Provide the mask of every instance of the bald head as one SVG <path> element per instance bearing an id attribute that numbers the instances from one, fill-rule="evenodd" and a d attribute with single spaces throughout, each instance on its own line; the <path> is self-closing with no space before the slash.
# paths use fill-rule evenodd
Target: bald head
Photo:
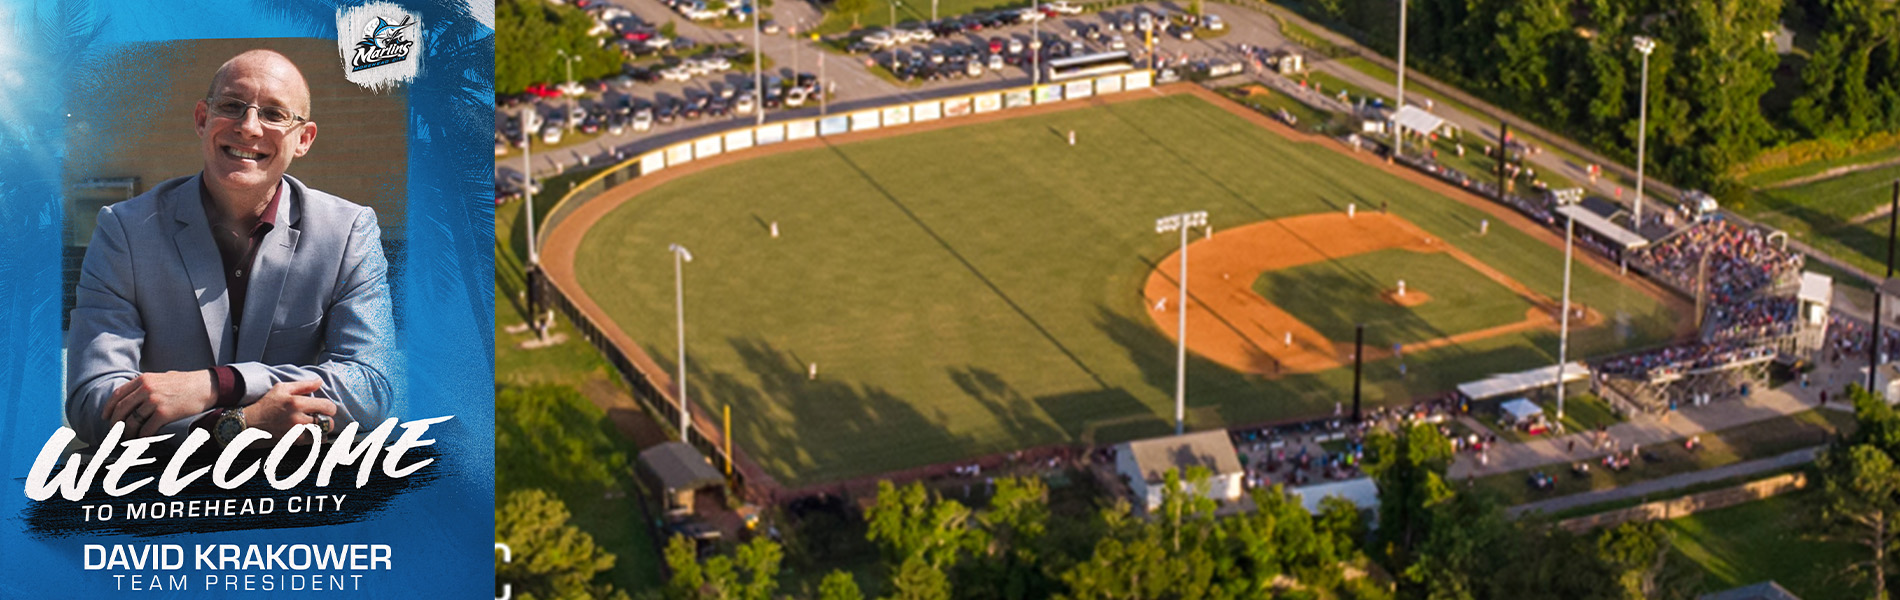
<path id="1" fill-rule="evenodd" d="M 274 51 L 262 49 L 254 49 L 242 53 L 226 61 L 215 73 L 207 92 L 207 97 L 218 97 L 229 81 L 241 74 L 277 82 L 286 95 L 285 108 L 290 108 L 309 119 L 312 111 L 309 88 L 299 69 L 286 57 Z"/>

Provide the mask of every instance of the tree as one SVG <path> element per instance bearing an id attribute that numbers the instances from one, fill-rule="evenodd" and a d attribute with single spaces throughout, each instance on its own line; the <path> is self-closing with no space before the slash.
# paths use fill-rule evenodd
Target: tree
<path id="1" fill-rule="evenodd" d="M 1433 426 L 1418 423 L 1397 434 L 1376 433 L 1367 438 L 1367 469 L 1380 489 L 1380 505 L 1379 552 L 1386 554 L 1394 567 L 1402 568 L 1409 563 L 1409 555 L 1431 529 L 1432 507 L 1454 495 L 1442 478 L 1454 455 L 1449 443 Z"/>
<path id="2" fill-rule="evenodd" d="M 940 568 L 931 564 L 921 556 L 912 556 L 903 563 L 891 583 L 895 593 L 884 600 L 950 600 L 951 587 L 948 578 Z"/>
<path id="3" fill-rule="evenodd" d="M 1042 562 L 1045 553 L 1043 544 L 1049 521 L 1048 490 L 1040 478 L 1006 477 L 998 480 L 989 507 L 978 518 L 988 533 L 989 543 L 984 579 L 997 586 L 1002 597 L 1012 599 L 1049 596 L 1052 583 L 1044 574 Z"/>
<path id="4" fill-rule="evenodd" d="M 832 571 L 821 581 L 819 589 L 819 600 L 863 600 L 863 596 L 857 583 L 850 573 L 842 571 Z"/>
<path id="5" fill-rule="evenodd" d="M 1851 566 L 1870 571 L 1876 599 L 1885 600 L 1890 597 L 1886 586 L 1888 568 L 1892 560 L 1890 552 L 1900 537 L 1897 533 L 1895 519 L 1900 516 L 1900 471 L 1888 454 L 1871 443 L 1837 446 L 1817 460 L 1823 484 L 1823 518 L 1857 544 L 1867 548 L 1872 556 Z"/>
<path id="6" fill-rule="evenodd" d="M 739 547 L 735 557 L 722 554 L 709 559 L 702 565 L 698 562 L 693 541 L 676 534 L 667 546 L 665 559 L 673 574 L 666 587 L 668 597 L 674 600 L 770 600 L 778 584 L 776 580 L 783 554 L 779 544 L 761 535 Z"/>
<path id="7" fill-rule="evenodd" d="M 1661 522 L 1630 522 L 1602 532 L 1597 539 L 1598 557 L 1609 569 L 1621 592 L 1620 597 L 1633 600 L 1656 598 L 1692 598 L 1700 576 L 1673 549 L 1669 534 Z"/>
<path id="8" fill-rule="evenodd" d="M 1494 496 L 1482 493 L 1461 493 L 1426 507 L 1431 515 L 1418 546 L 1416 561 L 1403 570 L 1403 581 L 1408 588 L 1432 600 L 1466 599 L 1488 597 L 1492 576 L 1505 572 L 1505 568 L 1517 556 L 1520 536 L 1515 524 L 1505 518 L 1502 507 Z"/>
<path id="9" fill-rule="evenodd" d="M 937 500 L 919 483 L 913 483 L 900 490 L 887 481 L 880 481 L 876 504 L 867 511 L 868 539 L 881 545 L 892 563 L 899 564 L 919 556 L 935 569 L 950 569 L 964 555 L 978 551 L 987 544 L 983 531 L 970 527 L 972 511 L 954 500 Z"/>
<path id="10" fill-rule="evenodd" d="M 588 35 L 593 19 L 577 8 L 531 0 L 500 0 L 496 3 L 495 91 L 501 94 L 518 94 L 534 83 L 565 80 L 566 71 L 560 51 L 579 59 L 572 64 L 575 79 L 592 79 L 620 72 L 624 60 L 611 44 L 602 44 L 600 38 Z"/>
<path id="11" fill-rule="evenodd" d="M 544 490 L 517 490 L 507 495 L 496 511 L 496 539 L 514 549 L 514 560 L 496 565 L 497 580 L 511 582 L 517 598 L 530 599 L 536 598 L 607 597 L 618 593 L 610 586 L 594 586 L 590 583 L 597 573 L 612 569 L 616 557 L 596 546 L 591 536 L 568 524 L 569 513 L 562 502 Z"/>

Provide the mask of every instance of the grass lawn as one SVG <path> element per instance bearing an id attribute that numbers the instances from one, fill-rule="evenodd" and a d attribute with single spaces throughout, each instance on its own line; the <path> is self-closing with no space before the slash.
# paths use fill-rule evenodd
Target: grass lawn
<path id="1" fill-rule="evenodd" d="M 1263 114 L 1277 118 L 1279 110 L 1284 109 L 1297 120 L 1298 128 L 1305 131 L 1326 132 L 1338 130 L 1346 126 L 1343 117 L 1334 113 L 1316 108 L 1301 101 L 1294 97 L 1271 90 L 1262 85 L 1252 84 L 1221 90 L 1229 97 Z"/>
<path id="2" fill-rule="evenodd" d="M 1503 495 L 1508 506 L 1573 494 L 1622 486 L 1640 481 L 1774 456 L 1798 449 L 1822 444 L 1836 432 L 1851 431 L 1854 416 L 1838 411 L 1817 409 L 1701 435 L 1702 448 L 1692 453 L 1684 449 L 1680 441 L 1644 446 L 1642 451 L 1660 456 L 1662 462 L 1637 461 L 1623 472 L 1610 471 L 1596 462 L 1585 477 L 1574 476 L 1567 465 L 1557 464 L 1477 478 L 1475 486 L 1493 489 Z M 1556 481 L 1555 489 L 1539 491 L 1529 488 L 1528 479 L 1531 472 L 1540 470 L 1552 475 Z"/>
<path id="3" fill-rule="evenodd" d="M 497 424 L 497 500 L 516 489 L 544 488 L 561 498 L 571 513 L 570 523 L 593 536 L 596 543 L 617 556 L 615 567 L 603 575 L 619 589 L 631 591 L 656 588 L 663 582 L 659 569 L 661 561 L 633 495 L 607 496 L 610 491 L 627 492 L 636 488 L 630 469 L 586 481 L 570 476 L 581 469 L 562 468 L 555 457 L 594 463 L 604 458 L 590 453 L 584 456 L 547 451 L 548 447 L 602 447 L 631 461 L 637 454 L 630 441 L 619 435 L 600 408 L 584 401 L 575 405 L 550 408 L 564 416 L 542 424 L 509 422 Z M 603 379 L 618 383 L 600 354 L 587 344 L 564 318 L 557 318 L 553 332 L 568 334 L 569 343 L 534 351 L 519 350 L 516 344 L 533 334 L 510 334 L 505 329 L 525 322 L 519 293 L 523 288 L 524 227 L 520 224 L 524 203 L 517 201 L 496 207 L 496 381 L 498 385 L 557 384 L 579 388 L 589 380 Z M 543 215 L 579 174 L 569 174 L 544 181 L 547 193 L 535 208 Z"/>
<path id="4" fill-rule="evenodd" d="M 1569 394 L 1564 405 L 1564 414 L 1561 420 L 1566 431 L 1576 432 L 1593 430 L 1601 426 L 1613 425 L 1624 420 L 1616 415 L 1607 402 L 1591 394 L 1586 393 Z M 1545 414 L 1554 418 L 1558 411 L 1553 392 L 1552 398 L 1539 400 L 1537 404 L 1544 409 Z"/>
<path id="5" fill-rule="evenodd" d="M 1676 549 L 1702 569 L 1706 591 L 1717 591 L 1773 579 L 1801 598 L 1866 598 L 1866 583 L 1851 583 L 1849 578 L 1837 574 L 1845 565 L 1864 559 L 1865 548 L 1823 537 L 1818 520 L 1819 491 L 1812 489 L 1666 521 Z"/>
<path id="6" fill-rule="evenodd" d="M 1886 149 L 1833 159 L 1816 161 L 1774 169 L 1749 175 L 1741 180 L 1743 184 L 1752 187 L 1761 187 L 1798 178 L 1819 174 L 1833 168 L 1854 165 L 1882 163 L 1900 158 L 1900 147 Z"/>
<path id="7" fill-rule="evenodd" d="M 1900 176 L 1900 165 L 1893 165 L 1793 187 L 1751 192 L 1748 202 L 1732 208 L 1767 226 L 1781 229 L 1824 252 L 1868 270 L 1877 272 L 1884 269 L 1888 223 L 1886 218 L 1874 218 L 1859 224 L 1850 222 L 1856 217 L 1870 213 L 1891 201 L 1892 182 Z"/>
<path id="8" fill-rule="evenodd" d="M 1153 233 L 1156 216 L 1205 209 L 1216 229 L 1388 200 L 1393 211 L 1547 297 L 1561 292 L 1561 251 L 1507 226 L 1476 236 L 1480 211 L 1383 173 L 1329 148 L 1293 142 L 1193 96 L 1180 94 L 767 156 L 683 177 L 607 214 L 582 240 L 576 270 L 580 283 L 666 370 L 674 369 L 674 272 L 667 245 L 681 243 L 696 256 L 684 271 L 689 377 L 694 399 L 713 411 L 731 404 L 737 442 L 775 476 L 797 486 L 1051 443 L 1110 442 L 1167 432 L 1172 421 L 1176 345 L 1153 325 L 1138 292 L 1155 262 L 1175 250 L 1175 238 Z M 1352 388 L 1350 368 L 1269 380 L 1196 359 L 1189 361 L 1189 425 L 1201 429 L 1324 414 Z M 1556 332 L 1540 329 L 1406 355 L 1410 375 L 1400 377 L 1395 360 L 1367 364 L 1367 405 L 1403 403 L 1483 376 L 1549 364 L 1555 357 Z M 1576 297 L 1624 324 L 1572 331 L 1572 354 L 1579 357 L 1663 341 L 1680 318 L 1672 309 L 1591 269 L 1577 269 Z M 1061 133 L 1074 129 L 1083 143 L 1071 148 Z"/>
<path id="9" fill-rule="evenodd" d="M 1388 95 L 1376 94 L 1366 89 L 1326 72 L 1315 70 L 1309 70 L 1303 77 L 1311 85 L 1318 85 L 1318 91 L 1332 97 L 1336 97 L 1342 90 L 1348 92 L 1350 100 L 1347 102 L 1356 106 L 1362 99 L 1368 104 L 1372 103 L 1375 98 L 1382 100 L 1385 106 L 1391 106 L 1394 100 Z"/>
<path id="10" fill-rule="evenodd" d="M 1758 473 L 1720 479 L 1687 486 L 1670 491 L 1666 496 L 1673 498 L 1687 496 L 1703 492 L 1733 487 L 1794 472 L 1807 472 L 1808 477 L 1816 477 L 1817 473 L 1811 463 L 1802 465 Z M 1577 507 L 1548 514 L 1550 520 L 1557 521 L 1618 510 L 1664 499 L 1637 497 Z"/>
<path id="11" fill-rule="evenodd" d="M 1447 254 L 1389 249 L 1262 273 L 1253 286 L 1256 293 L 1332 340 L 1345 343 L 1354 339 L 1356 323 L 1366 325 L 1366 343 L 1376 348 L 1420 342 L 1522 321 L 1534 304 Z M 1383 296 L 1401 280 L 1406 282 L 1408 293 L 1430 294 L 1430 301 L 1410 308 L 1387 301 Z"/>

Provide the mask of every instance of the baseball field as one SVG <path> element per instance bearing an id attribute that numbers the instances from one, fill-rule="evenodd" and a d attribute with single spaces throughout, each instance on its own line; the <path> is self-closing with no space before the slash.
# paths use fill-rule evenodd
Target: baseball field
<path id="1" fill-rule="evenodd" d="M 1336 142 L 1300 136 L 1204 94 L 1139 92 L 1020 116 L 1000 112 L 922 131 L 891 129 L 759 155 L 671 179 L 623 201 L 588 227 L 573 251 L 573 275 L 588 298 L 669 373 L 676 369 L 673 243 L 694 254 L 683 270 L 689 397 L 712 414 L 731 406 L 735 444 L 785 485 L 817 484 L 1047 444 L 1118 441 L 1172 432 L 1180 233 L 1156 233 L 1158 216 L 1206 210 L 1210 227 L 1191 233 L 1187 421 L 1194 430 L 1331 414 L 1337 402 L 1350 403 L 1352 325 L 1367 324 L 1366 400 L 1373 405 L 1408 402 L 1486 375 L 1547 365 L 1555 360 L 1563 255 L 1555 237 L 1484 203 L 1346 151 Z M 1573 358 L 1664 342 L 1681 329 L 1687 310 L 1601 265 L 1578 261 L 1573 295 L 1588 315 L 1572 325 Z"/>

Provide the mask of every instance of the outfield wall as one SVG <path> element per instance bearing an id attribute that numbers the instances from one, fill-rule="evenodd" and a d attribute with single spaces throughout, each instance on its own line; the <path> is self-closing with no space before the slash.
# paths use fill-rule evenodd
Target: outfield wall
<path id="1" fill-rule="evenodd" d="M 644 176 L 728 153 L 804 139 L 925 123 L 1151 88 L 1154 73 L 1142 70 L 1100 78 L 959 95 L 917 102 L 903 102 L 821 117 L 795 119 L 758 126 L 738 125 L 731 129 L 654 149 L 611 166 L 575 186 L 549 210 L 535 243 L 545 247 L 550 233 L 578 208 L 610 189 Z M 628 384 L 636 399 L 674 431 L 679 427 L 678 404 L 670 385 L 671 378 L 635 344 L 616 344 L 601 323 L 596 323 L 575 305 L 574 296 L 580 292 L 543 276 L 528 277 L 538 296 L 566 315 L 579 333 L 602 353 Z M 720 417 L 696 405 L 690 405 L 692 426 L 697 434 L 691 442 L 720 468 L 731 470 L 734 488 L 744 489 L 746 498 L 767 501 L 781 497 L 778 482 L 746 456 L 743 448 L 733 448 L 728 457 Z"/>

